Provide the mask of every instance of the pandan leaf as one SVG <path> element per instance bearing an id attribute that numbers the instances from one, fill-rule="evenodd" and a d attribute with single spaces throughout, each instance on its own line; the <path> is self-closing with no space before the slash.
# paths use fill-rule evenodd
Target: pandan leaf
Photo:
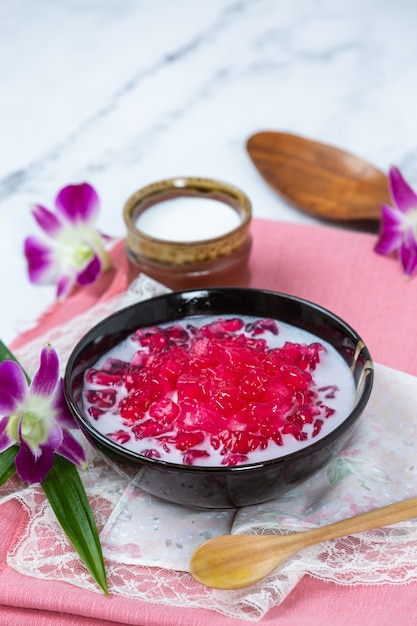
<path id="1" fill-rule="evenodd" d="M 18 446 L 12 446 L 0 453 L 0 486 L 6 482 L 8 478 L 12 476 L 16 471 L 14 463 L 15 457 L 19 449 Z"/>
<path id="2" fill-rule="evenodd" d="M 18 362 L 17 358 L 13 355 L 13 354 L 4 344 L 0 339 L 0 362 L 2 362 L 6 360 L 12 360 L 16 362 Z M 23 371 L 28 382 L 28 384 L 30 383 L 30 379 L 26 372 L 25 372 L 22 367 L 22 371 Z"/>
<path id="3" fill-rule="evenodd" d="M 101 546 L 97 529 L 84 486 L 80 478 L 76 467 L 66 459 L 56 454 L 53 466 L 46 476 L 42 484 L 44 492 L 62 528 L 71 542 L 86 567 L 100 587 L 107 595 L 108 589 Z"/>

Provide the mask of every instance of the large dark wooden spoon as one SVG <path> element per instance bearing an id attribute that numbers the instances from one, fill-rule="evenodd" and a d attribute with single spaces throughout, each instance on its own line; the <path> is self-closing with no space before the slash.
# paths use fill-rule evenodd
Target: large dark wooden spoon
<path id="1" fill-rule="evenodd" d="M 382 204 L 391 203 L 390 199 L 387 176 L 369 163 L 358 157 L 337 148 L 292 134 L 268 131 L 255 134 L 247 140 L 247 151 L 258 170 L 265 180 L 290 203 L 300 209 L 322 219 L 343 222 L 379 222 Z"/>

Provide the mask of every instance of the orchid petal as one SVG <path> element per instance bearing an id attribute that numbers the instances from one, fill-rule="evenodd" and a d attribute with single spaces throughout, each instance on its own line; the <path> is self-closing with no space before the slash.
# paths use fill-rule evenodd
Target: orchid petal
<path id="1" fill-rule="evenodd" d="M 96 231 L 98 232 L 98 234 L 104 242 L 110 242 L 114 241 L 114 237 L 106 234 L 100 231 Z"/>
<path id="2" fill-rule="evenodd" d="M 70 428 L 78 428 L 77 424 L 72 414 L 69 409 L 65 398 L 63 381 L 64 380 L 60 379 L 56 388 L 54 397 L 52 401 L 52 407 L 56 415 L 56 419 L 59 424 L 63 429 Z"/>
<path id="3" fill-rule="evenodd" d="M 32 213 L 36 221 L 42 230 L 47 234 L 52 237 L 56 236 L 62 228 L 62 224 L 56 216 L 56 215 L 46 208 L 41 205 L 34 205 L 32 208 Z"/>
<path id="4" fill-rule="evenodd" d="M 55 350 L 49 346 L 43 348 L 40 357 L 40 366 L 34 377 L 30 388 L 32 395 L 40 396 L 46 398 L 47 398 L 53 394 L 57 385 L 59 378 L 59 363 L 57 354 Z"/>
<path id="5" fill-rule="evenodd" d="M 381 219 L 381 229 L 379 238 L 374 248 L 377 253 L 384 255 L 389 254 L 395 250 L 398 249 L 401 244 L 403 235 L 403 219 L 402 215 L 398 210 L 383 204 L 382 208 Z"/>
<path id="6" fill-rule="evenodd" d="M 42 482 L 49 471 L 52 468 L 54 460 L 54 450 L 48 446 L 42 446 L 38 454 L 35 454 L 27 443 L 21 438 L 19 450 L 15 459 L 15 464 L 18 475 L 23 481 L 31 483 Z"/>
<path id="7" fill-rule="evenodd" d="M 413 209 L 417 209 L 417 195 L 404 179 L 399 169 L 393 166 L 390 170 L 389 175 L 390 191 L 393 201 L 401 212 L 406 213 Z"/>
<path id="8" fill-rule="evenodd" d="M 17 408 L 24 400 L 26 396 L 28 388 L 27 382 L 24 374 L 20 366 L 15 361 L 3 361 L 0 365 L 0 415 L 5 416 L 9 416 L 15 412 Z"/>
<path id="9" fill-rule="evenodd" d="M 44 449 L 49 448 L 55 451 L 61 446 L 64 436 L 64 432 L 56 420 L 53 420 L 50 426 L 48 435 L 48 439 L 46 443 L 41 445 L 40 447 L 43 451 Z"/>
<path id="10" fill-rule="evenodd" d="M 413 232 L 410 230 L 405 233 L 403 242 L 399 249 L 399 257 L 403 272 L 407 277 L 411 277 L 415 272 L 417 268 L 417 244 L 414 238 Z"/>
<path id="11" fill-rule="evenodd" d="M 58 194 L 55 202 L 58 212 L 68 221 L 73 224 L 81 222 L 88 223 L 93 222 L 98 213 L 99 207 L 99 198 L 94 188 L 86 182 L 78 185 L 69 185 L 63 188 Z"/>
<path id="12" fill-rule="evenodd" d="M 76 280 L 77 284 L 81 285 L 85 285 L 93 283 L 98 277 L 101 271 L 101 262 L 99 257 L 95 254 L 92 259 L 82 271 L 78 273 Z"/>
<path id="13" fill-rule="evenodd" d="M 58 300 L 63 300 L 70 292 L 75 282 L 73 275 L 62 275 L 59 279 L 57 283 L 57 292 L 56 292 Z"/>
<path id="14" fill-rule="evenodd" d="M 55 256 L 54 249 L 46 244 L 42 242 L 35 237 L 31 236 L 26 239 L 24 245 L 24 251 L 28 264 L 29 278 L 32 283 L 37 284 L 49 284 L 54 282 L 58 271 L 58 267 Z"/>
<path id="15" fill-rule="evenodd" d="M 7 449 L 16 442 L 9 436 L 7 429 L 9 418 L 4 416 L 0 421 L 0 453 Z"/>
<path id="16" fill-rule="evenodd" d="M 77 440 L 73 436 L 69 431 L 65 430 L 63 433 L 63 437 L 61 445 L 56 449 L 56 452 L 67 459 L 74 464 L 82 468 L 86 466 L 86 459 L 84 450 Z"/>

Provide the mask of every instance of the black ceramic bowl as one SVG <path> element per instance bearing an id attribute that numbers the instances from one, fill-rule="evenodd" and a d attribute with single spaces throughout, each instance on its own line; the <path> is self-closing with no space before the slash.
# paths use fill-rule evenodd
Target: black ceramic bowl
<path id="1" fill-rule="evenodd" d="M 233 508 L 259 503 L 276 497 L 298 481 L 305 479 L 332 457 L 344 444 L 369 400 L 373 382 L 373 366 L 371 357 L 363 341 L 349 325 L 332 313 L 310 302 L 283 294 L 252 289 L 230 288 L 211 288 L 170 293 L 132 305 L 110 316 L 91 329 L 81 340 L 70 355 L 65 374 L 65 394 L 70 409 L 89 442 L 114 463 L 138 473 L 137 481 L 146 492 L 172 502 L 200 508 Z M 356 390 L 354 406 L 346 419 L 329 434 L 301 449 L 275 459 L 245 465 L 208 467 L 181 465 L 142 456 L 125 448 L 99 432 L 85 415 L 82 402 L 83 374 L 102 356 L 138 328 L 176 321 L 195 315 L 246 316 L 273 318 L 308 331 L 332 345 L 350 367 Z"/>

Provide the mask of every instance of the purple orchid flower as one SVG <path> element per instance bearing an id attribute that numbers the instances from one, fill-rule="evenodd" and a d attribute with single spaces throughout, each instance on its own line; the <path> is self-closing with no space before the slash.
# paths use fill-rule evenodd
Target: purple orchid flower
<path id="1" fill-rule="evenodd" d="M 58 356 L 54 349 L 49 346 L 41 350 L 40 365 L 29 387 L 21 365 L 8 359 L 0 364 L 0 453 L 15 444 L 19 445 L 19 450 L 15 458 L 15 465 L 18 474 L 23 481 L 32 483 L 41 482 L 52 467 L 56 452 L 81 468 L 86 466 L 86 461 L 83 448 L 68 430 L 77 427 L 65 401 L 62 380 L 59 376 L 59 367 Z"/>
<path id="2" fill-rule="evenodd" d="M 111 263 L 109 254 L 105 249 L 105 243 L 111 238 L 98 232 L 94 226 L 99 210 L 99 198 L 94 188 L 87 183 L 69 185 L 60 190 L 55 200 L 56 214 L 41 205 L 36 205 L 31 209 L 35 219 L 40 227 L 50 238 L 50 242 L 46 243 L 32 235 L 25 240 L 24 250 L 27 261 L 30 281 L 35 284 L 57 284 L 57 297 L 62 300 L 67 296 L 74 285 L 87 285 L 95 282 L 103 271 L 109 268 Z"/>
<path id="3" fill-rule="evenodd" d="M 397 251 L 403 273 L 409 278 L 417 271 L 417 195 L 404 179 L 398 168 L 392 167 L 389 173 L 390 194 L 394 207 L 382 205 L 380 236 L 375 247 L 376 252 L 383 255 L 387 255 Z"/>

